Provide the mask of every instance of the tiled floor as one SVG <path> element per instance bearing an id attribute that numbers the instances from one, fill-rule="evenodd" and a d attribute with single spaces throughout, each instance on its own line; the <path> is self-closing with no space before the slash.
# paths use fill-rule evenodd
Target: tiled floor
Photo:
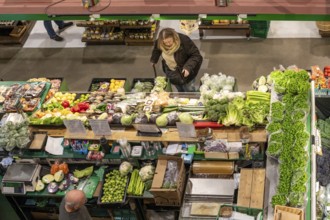
<path id="1" fill-rule="evenodd" d="M 24 48 L 80 48 L 85 47 L 85 43 L 81 42 L 81 37 L 84 31 L 84 28 L 74 26 L 69 28 L 63 32 L 62 31 L 61 35 L 65 40 L 61 42 L 57 42 L 49 38 L 49 37 L 44 27 L 43 22 L 44 21 L 37 21 L 28 39 L 24 45 Z M 54 22 L 51 22 L 56 32 L 58 28 Z"/>
<path id="2" fill-rule="evenodd" d="M 66 40 L 62 42 L 57 42 L 49 38 L 43 25 L 43 21 L 37 21 L 36 24 L 23 48 L 82 48 L 86 46 L 81 40 L 82 33 L 84 32 L 84 28 L 74 26 L 68 29 L 60 35 Z M 268 38 L 320 38 L 315 22 L 305 21 L 272 21 L 268 35 Z M 246 39 L 244 31 L 228 31 L 224 30 L 220 31 L 216 31 L 208 30 L 205 34 L 205 40 L 218 39 Z M 173 28 L 182 34 L 184 32 L 180 30 L 180 21 L 176 20 L 162 20 L 160 23 L 160 28 L 169 27 Z M 190 38 L 197 40 L 199 39 L 199 35 L 198 30 L 190 34 Z M 55 23 L 53 23 L 54 29 L 57 30 Z"/>

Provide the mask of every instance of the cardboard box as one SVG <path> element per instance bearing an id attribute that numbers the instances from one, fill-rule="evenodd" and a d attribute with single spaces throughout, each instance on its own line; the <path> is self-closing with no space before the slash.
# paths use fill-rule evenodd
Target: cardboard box
<path id="1" fill-rule="evenodd" d="M 38 212 L 37 212 L 31 212 L 31 214 L 33 218 L 33 219 L 38 220 L 42 220 L 46 219 L 51 220 L 57 220 L 59 219 L 59 215 L 55 213 Z"/>
<path id="2" fill-rule="evenodd" d="M 228 159 L 228 153 L 226 152 L 205 152 L 204 154 L 205 158 L 208 158 L 213 159 L 211 158 L 218 159 Z"/>
<path id="3" fill-rule="evenodd" d="M 182 202 L 182 198 L 185 184 L 185 180 L 186 176 L 185 171 L 184 162 L 182 158 L 174 156 L 159 156 L 152 184 L 150 191 L 154 196 L 155 202 L 156 205 L 165 206 L 181 206 Z M 166 172 L 167 164 L 169 160 L 177 161 L 178 167 L 177 187 L 172 189 L 162 188 L 164 177 Z"/>
<path id="4" fill-rule="evenodd" d="M 274 220 L 304 220 L 304 210 L 299 208 L 295 208 L 283 206 L 276 205 L 275 207 L 274 214 Z"/>

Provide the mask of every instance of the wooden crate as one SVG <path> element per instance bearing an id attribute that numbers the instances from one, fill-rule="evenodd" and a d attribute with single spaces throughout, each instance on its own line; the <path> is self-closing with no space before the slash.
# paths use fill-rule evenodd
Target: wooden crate
<path id="1" fill-rule="evenodd" d="M 239 206 L 252 208 L 263 209 L 264 196 L 265 178 L 265 169 L 242 169 L 241 171 L 239 188 L 238 193 L 238 198 L 237 205 Z"/>

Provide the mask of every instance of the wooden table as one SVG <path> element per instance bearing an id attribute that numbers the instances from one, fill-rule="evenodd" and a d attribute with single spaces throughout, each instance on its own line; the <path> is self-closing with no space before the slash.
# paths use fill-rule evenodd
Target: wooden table
<path id="1" fill-rule="evenodd" d="M 199 31 L 200 39 L 203 39 L 204 35 L 204 30 L 222 30 L 226 29 L 231 30 L 245 30 L 246 32 L 246 36 L 249 40 L 250 36 L 251 28 L 250 29 L 250 24 L 222 24 L 220 25 L 200 25 L 199 27 Z"/>

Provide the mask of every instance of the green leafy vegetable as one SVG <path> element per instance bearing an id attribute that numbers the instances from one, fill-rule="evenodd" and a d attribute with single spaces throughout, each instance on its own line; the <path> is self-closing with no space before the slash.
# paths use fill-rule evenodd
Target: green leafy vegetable
<path id="1" fill-rule="evenodd" d="M 266 130 L 267 128 L 267 130 L 270 134 L 275 132 L 281 130 L 282 126 L 281 127 L 281 123 L 276 122 L 272 122 L 268 124 Z"/>
<path id="2" fill-rule="evenodd" d="M 283 119 L 284 113 L 283 115 L 284 111 L 284 107 L 282 103 L 278 101 L 277 102 L 273 102 L 271 105 L 271 117 L 272 121 L 282 121 Z"/>
<path id="3" fill-rule="evenodd" d="M 287 204 L 287 199 L 285 195 L 276 194 L 276 196 L 275 194 L 272 198 L 272 201 L 271 202 L 273 207 L 277 206 L 275 205 L 279 205 L 283 206 Z"/>

